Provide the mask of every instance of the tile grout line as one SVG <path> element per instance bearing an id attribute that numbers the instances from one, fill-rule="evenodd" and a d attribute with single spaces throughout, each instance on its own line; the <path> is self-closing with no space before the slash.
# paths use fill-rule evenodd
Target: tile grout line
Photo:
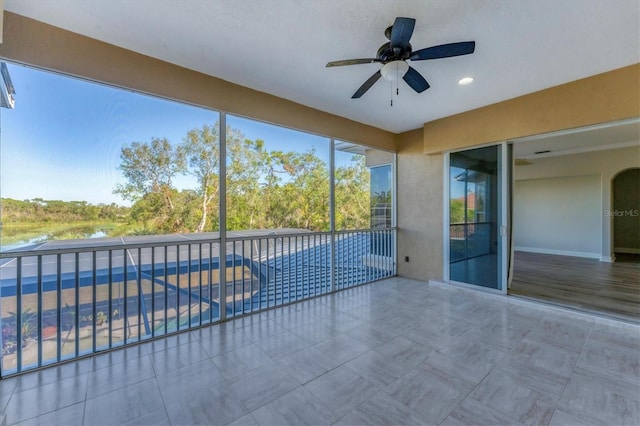
<path id="1" fill-rule="evenodd" d="M 589 331 L 587 334 L 572 368 L 569 376 L 563 390 L 557 400 L 551 420 L 555 417 L 559 405 L 566 392 L 568 386 L 574 373 L 574 371 L 579 361 L 583 354 L 584 349 L 588 340 L 592 333 L 595 325 L 591 323 Z"/>
<path id="2" fill-rule="evenodd" d="M 85 393 L 85 397 L 83 402 L 83 406 L 82 419 L 81 424 L 84 425 L 86 416 L 86 403 L 89 390 L 89 383 L 90 371 L 89 373 L 88 371 L 86 380 L 87 380 Z"/>
<path id="3" fill-rule="evenodd" d="M 478 386 L 499 366 L 500 362 L 506 357 L 508 353 L 514 349 L 511 349 L 501 357 L 499 361 L 487 372 L 481 380 L 479 380 L 477 384 L 472 387 L 462 399 L 447 415 L 439 424 L 442 424 L 450 415 L 453 412 L 461 405 Z M 512 416 L 498 409 L 492 407 L 490 408 L 494 409 L 509 418 L 512 418 Z M 485 406 L 487 404 L 481 403 Z"/>
<path id="4" fill-rule="evenodd" d="M 440 424 L 442 424 L 469 396 L 489 375 L 495 370 L 499 367 L 504 358 L 515 349 L 515 345 L 514 348 L 509 349 L 496 364 L 477 384 L 472 387 L 472 388 L 458 404 L 448 414 L 443 420 Z M 538 319 L 535 325 L 530 329 L 520 338 L 518 342 L 521 342 L 540 321 L 540 319 Z M 501 410 L 491 407 L 493 409 L 504 415 L 509 418 L 514 418 L 509 414 L 505 413 Z M 487 404 L 481 403 L 485 406 Z"/>

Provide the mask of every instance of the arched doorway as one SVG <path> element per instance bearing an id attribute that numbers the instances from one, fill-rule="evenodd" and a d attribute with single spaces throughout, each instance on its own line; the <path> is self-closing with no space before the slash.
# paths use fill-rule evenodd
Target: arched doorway
<path id="1" fill-rule="evenodd" d="M 610 213 L 613 217 L 613 249 L 617 261 L 630 262 L 640 262 L 640 168 L 631 168 L 618 173 L 614 178 L 612 182 L 612 209 Z"/>

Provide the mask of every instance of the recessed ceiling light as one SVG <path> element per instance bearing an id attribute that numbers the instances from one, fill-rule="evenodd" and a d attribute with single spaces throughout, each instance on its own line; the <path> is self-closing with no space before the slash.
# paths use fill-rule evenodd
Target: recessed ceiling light
<path id="1" fill-rule="evenodd" d="M 458 83 L 460 85 L 467 85 L 473 82 L 475 80 L 471 77 L 465 77 L 461 79 L 460 79 Z"/>

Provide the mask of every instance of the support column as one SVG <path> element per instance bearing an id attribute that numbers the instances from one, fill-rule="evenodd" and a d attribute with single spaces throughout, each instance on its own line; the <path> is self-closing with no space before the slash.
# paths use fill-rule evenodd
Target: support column
<path id="1" fill-rule="evenodd" d="M 226 254 L 227 251 L 226 246 L 226 113 L 221 111 L 219 117 L 219 150 L 220 154 L 219 171 L 219 233 L 220 237 L 219 260 L 220 269 L 219 278 L 220 281 L 219 286 L 220 303 L 219 307 L 220 321 L 224 321 L 226 318 Z M 225 269 L 223 270 L 223 264 Z"/>
<path id="2" fill-rule="evenodd" d="M 330 198 L 329 209 L 330 207 L 330 276 L 330 291 L 334 293 L 336 289 L 335 282 L 335 263 L 335 249 L 336 245 L 335 238 L 336 237 L 335 230 L 335 142 L 334 138 L 331 138 L 330 143 Z"/>

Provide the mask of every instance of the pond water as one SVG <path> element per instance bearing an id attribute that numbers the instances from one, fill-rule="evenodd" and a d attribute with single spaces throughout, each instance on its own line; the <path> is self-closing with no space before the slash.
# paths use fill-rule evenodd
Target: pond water
<path id="1" fill-rule="evenodd" d="M 47 242 L 48 241 L 55 240 L 61 238 L 56 238 L 56 235 L 44 234 L 26 240 L 20 241 L 10 244 L 2 244 L 0 250 L 1 251 L 5 251 L 18 249 Z M 72 239 L 89 238 L 103 238 L 109 236 L 103 228 L 91 228 L 83 227 L 81 228 L 73 229 L 73 235 L 78 237 Z M 67 240 L 71 238 L 63 238 Z"/>

